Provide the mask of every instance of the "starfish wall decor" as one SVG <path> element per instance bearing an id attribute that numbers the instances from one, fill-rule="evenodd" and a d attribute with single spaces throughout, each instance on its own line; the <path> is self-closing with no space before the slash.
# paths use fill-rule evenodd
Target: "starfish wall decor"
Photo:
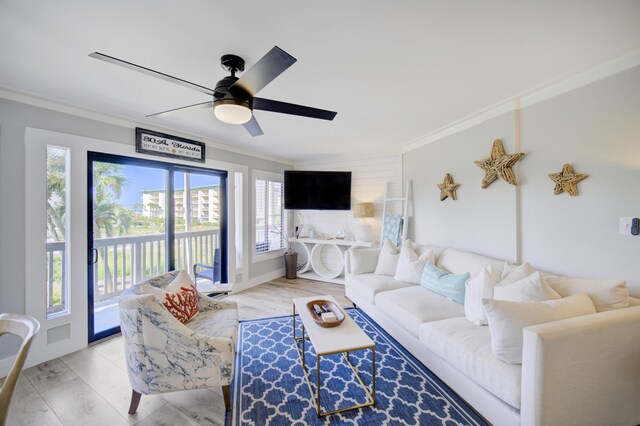
<path id="1" fill-rule="evenodd" d="M 457 200 L 456 190 L 461 185 L 454 183 L 450 173 L 446 173 L 443 183 L 437 185 L 440 190 L 440 201 L 443 201 L 450 196 L 453 200 Z"/>
<path id="2" fill-rule="evenodd" d="M 572 164 L 568 163 L 563 165 L 562 171 L 559 173 L 553 173 L 548 175 L 554 183 L 555 181 L 554 195 L 558 195 L 564 191 L 568 192 L 571 196 L 579 196 L 577 184 L 588 177 L 590 175 L 584 174 L 579 174 L 575 173 Z"/>
<path id="3" fill-rule="evenodd" d="M 500 139 L 496 139 L 493 144 L 490 157 L 473 162 L 485 171 L 485 175 L 482 181 L 482 189 L 486 188 L 496 180 L 499 178 L 510 184 L 517 186 L 517 183 L 515 175 L 512 169 L 516 162 L 526 155 L 523 153 L 518 153 L 510 155 L 506 155 L 504 148 Z"/>

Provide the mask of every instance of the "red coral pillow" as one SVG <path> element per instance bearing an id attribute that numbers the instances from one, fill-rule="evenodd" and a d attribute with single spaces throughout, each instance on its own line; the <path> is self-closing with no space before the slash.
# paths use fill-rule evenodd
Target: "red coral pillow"
<path id="1" fill-rule="evenodd" d="M 146 293 L 154 294 L 158 299 L 169 311 L 174 316 L 183 324 L 188 322 L 197 315 L 199 311 L 198 300 L 198 292 L 193 282 L 186 271 L 182 270 L 174 280 L 163 289 L 147 285 L 141 286 L 141 290 Z"/>

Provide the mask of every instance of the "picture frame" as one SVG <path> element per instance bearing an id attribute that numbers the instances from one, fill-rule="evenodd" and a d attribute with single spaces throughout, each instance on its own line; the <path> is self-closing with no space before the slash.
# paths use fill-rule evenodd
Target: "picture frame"
<path id="1" fill-rule="evenodd" d="M 135 138 L 136 152 L 145 154 L 204 163 L 206 158 L 206 145 L 205 143 L 141 128 L 135 127 L 136 134 Z"/>

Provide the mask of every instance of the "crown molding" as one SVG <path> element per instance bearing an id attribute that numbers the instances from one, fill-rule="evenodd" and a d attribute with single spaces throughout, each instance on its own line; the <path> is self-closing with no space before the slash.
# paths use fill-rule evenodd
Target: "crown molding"
<path id="1" fill-rule="evenodd" d="M 399 147 L 391 147 L 381 148 L 364 151 L 355 151 L 336 154 L 325 155 L 313 158 L 301 160 L 294 160 L 293 164 L 294 168 L 312 166 L 323 163 L 330 164 L 343 161 L 353 161 L 354 159 L 361 160 L 373 158 L 401 156 L 402 153 Z"/>
<path id="2" fill-rule="evenodd" d="M 34 94 L 0 86 L 0 97 L 8 100 L 76 116 L 118 126 L 129 128 L 142 127 L 161 132 L 166 132 L 178 136 L 203 142 L 209 147 L 223 150 L 252 157 L 276 162 L 291 166 L 293 165 L 293 160 L 289 159 L 265 154 L 235 147 L 231 145 L 215 141 L 197 134 L 187 132 L 171 127 L 152 125 L 150 123 L 132 120 L 122 116 L 100 112 L 86 108 L 61 102 Z"/>
<path id="3" fill-rule="evenodd" d="M 494 117 L 533 105 L 595 82 L 640 65 L 640 48 L 608 62 L 607 62 L 562 79 L 547 83 L 526 91 L 516 96 L 473 114 L 453 122 L 448 125 L 413 140 L 403 145 L 401 149 L 403 154 L 480 124 Z"/>

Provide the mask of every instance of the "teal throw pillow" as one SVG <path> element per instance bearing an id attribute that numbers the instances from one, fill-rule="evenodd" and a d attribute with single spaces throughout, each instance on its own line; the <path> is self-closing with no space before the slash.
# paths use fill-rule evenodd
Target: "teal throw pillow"
<path id="1" fill-rule="evenodd" d="M 467 272 L 463 274 L 451 274 L 441 269 L 430 263 L 426 263 L 421 279 L 421 285 L 427 289 L 450 299 L 460 304 L 464 304 L 465 290 L 465 284 L 471 275 Z"/>

